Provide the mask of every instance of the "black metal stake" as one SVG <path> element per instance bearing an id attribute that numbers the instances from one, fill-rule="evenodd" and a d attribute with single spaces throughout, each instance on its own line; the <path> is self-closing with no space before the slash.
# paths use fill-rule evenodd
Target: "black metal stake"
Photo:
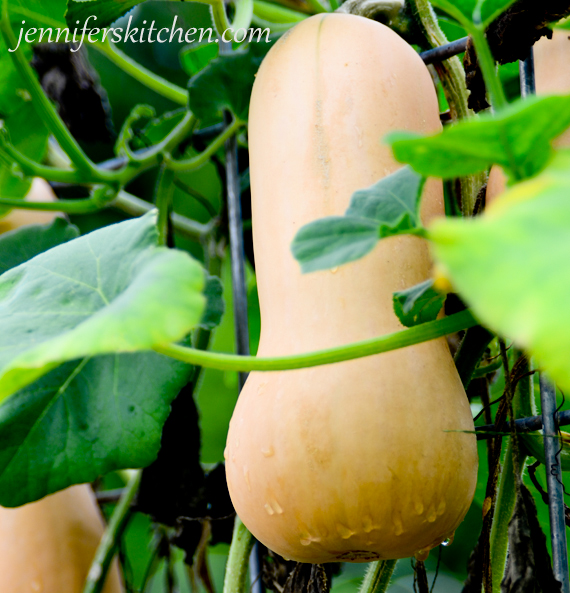
<path id="1" fill-rule="evenodd" d="M 542 408 L 546 473 L 547 477 L 547 488 L 549 499 L 549 511 L 553 560 L 553 570 L 555 578 L 562 584 L 561 593 L 570 593 L 564 505 L 564 490 L 562 480 L 562 473 L 559 459 L 560 441 L 558 437 L 558 428 L 555 417 L 557 407 L 555 386 L 541 373 L 540 381 L 541 403 Z"/>
<path id="2" fill-rule="evenodd" d="M 249 340 L 247 292 L 245 273 L 245 257 L 243 241 L 243 229 L 241 209 L 241 198 L 237 146 L 237 139 L 234 135 L 225 144 L 228 219 L 231 259 L 232 286 L 236 348 L 237 353 L 241 355 L 250 355 Z M 261 574 L 262 561 L 259 543 L 255 542 L 249 561 L 250 581 L 250 593 L 264 593 L 264 589 Z M 231 43 L 220 42 L 220 54 L 232 52 Z M 248 373 L 238 373 L 238 383 L 240 393 L 247 378 Z"/>

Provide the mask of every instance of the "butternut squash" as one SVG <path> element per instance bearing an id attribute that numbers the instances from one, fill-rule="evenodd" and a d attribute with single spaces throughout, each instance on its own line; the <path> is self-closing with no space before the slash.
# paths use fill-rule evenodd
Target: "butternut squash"
<path id="1" fill-rule="evenodd" d="M 570 32 L 566 30 L 555 29 L 551 40 L 544 37 L 537 42 L 534 47 L 535 73 L 536 90 L 537 94 L 547 94 L 566 93 L 570 92 Z M 490 173 L 487 189 L 486 204 L 490 205 L 506 188 L 506 177 L 500 167 L 493 166 Z M 552 142 L 556 148 L 566 148 L 570 146 L 570 128 Z"/>
<path id="2" fill-rule="evenodd" d="M 469 405 L 445 341 L 441 339 L 389 353 L 316 368 L 283 372 L 251 373 L 240 396 L 230 424 L 225 455 L 228 485 L 238 516 L 260 541 L 286 558 L 313 563 L 337 561 L 357 562 L 420 555 L 451 537 L 470 506 L 476 485 L 477 459 L 475 436 L 461 432 L 474 430 Z M 381 139 L 389 130 L 404 129 L 429 132 L 439 130 L 438 105 L 430 75 L 415 51 L 388 27 L 355 15 L 316 15 L 302 22 L 272 48 L 259 69 L 251 98 L 249 130 L 254 242 L 262 325 L 259 356 L 294 354 L 339 345 L 403 329 L 392 309 L 392 293 L 429 278 L 431 265 L 426 241 L 413 236 L 384 239 L 368 257 L 337 269 L 302 275 L 289 247 L 299 227 L 320 217 L 344 214 L 353 191 L 370 185 L 399 168 Z M 422 213 L 424 221 L 444 213 L 441 182 L 433 180 L 424 191 Z"/>
<path id="3" fill-rule="evenodd" d="M 24 225 L 37 224 L 45 224 L 50 222 L 60 213 L 32 210 L 13 209 L 5 216 L 0 219 L 0 234 L 12 230 L 14 230 Z M 38 178 L 34 178 L 29 192 L 25 199 L 30 201 L 45 202 L 57 201 L 57 198 L 48 183 L 44 179 Z"/>
<path id="4" fill-rule="evenodd" d="M 95 552 L 103 532 L 103 523 L 93 495 L 88 484 L 72 487 L 21 507 L 8 509 L 0 507 L 0 590 L 12 593 L 81 593 Z M 103 593 L 122 593 L 118 567 L 115 563 L 108 576 Z"/>

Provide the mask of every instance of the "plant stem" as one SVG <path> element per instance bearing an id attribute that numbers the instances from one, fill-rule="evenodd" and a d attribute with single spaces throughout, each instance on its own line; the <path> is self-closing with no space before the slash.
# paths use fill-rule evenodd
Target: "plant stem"
<path id="1" fill-rule="evenodd" d="M 245 589 L 249 558 L 255 539 L 236 515 L 234 526 L 233 534 L 227 562 L 223 589 L 223 593 L 244 593 Z"/>
<path id="2" fill-rule="evenodd" d="M 107 39 L 105 42 L 99 42 L 93 45 L 94 48 L 106 57 L 114 64 L 133 78 L 158 94 L 180 105 L 185 106 L 188 101 L 188 92 L 184 89 L 170 82 L 146 68 L 119 49 Z"/>
<path id="3" fill-rule="evenodd" d="M 495 64 L 492 54 L 483 29 L 477 26 L 473 26 L 469 31 L 473 39 L 479 63 L 489 94 L 490 101 L 495 111 L 499 111 L 507 105 L 507 101 Z"/>
<path id="4" fill-rule="evenodd" d="M 234 21 L 230 23 L 227 16 L 225 6 L 223 0 L 194 0 L 201 3 L 207 4 L 211 7 L 214 24 L 220 38 L 224 39 L 223 34 L 229 30 L 235 31 L 241 29 L 248 29 L 250 25 L 253 13 L 253 0 L 236 0 L 235 5 L 235 14 Z"/>
<path id="5" fill-rule="evenodd" d="M 224 143 L 236 133 L 246 123 L 236 118 L 222 133 L 213 140 L 203 152 L 189 159 L 181 160 L 175 160 L 167 153 L 165 157 L 165 166 L 172 171 L 188 171 L 196 169 L 205 164 L 215 152 L 222 147 Z"/>
<path id="6" fill-rule="evenodd" d="M 307 15 L 290 9 L 285 7 L 261 0 L 254 0 L 254 16 L 262 20 L 270 22 L 268 24 L 290 24 L 302 21 L 307 18 Z"/>
<path id="7" fill-rule="evenodd" d="M 172 207 L 172 200 L 174 189 L 174 172 L 162 166 L 160 171 L 156 194 L 156 205 L 158 209 L 158 218 L 157 222 L 158 232 L 158 245 L 167 245 L 169 232 L 169 220 Z"/>
<path id="8" fill-rule="evenodd" d="M 472 117 L 473 113 L 468 107 L 468 93 L 465 80 L 465 72 L 462 64 L 457 55 L 440 62 L 436 62 L 434 66 L 442 83 L 443 89 L 450 108 L 452 122 Z M 431 48 L 439 47 L 448 43 L 447 39 L 440 26 L 429 0 L 412 0 L 415 4 L 425 37 Z M 460 178 L 462 212 L 464 216 L 472 216 L 476 200 L 480 190 L 485 180 L 485 175 L 481 173 Z"/>
<path id="9" fill-rule="evenodd" d="M 398 560 L 381 560 L 369 564 L 359 591 L 359 593 L 385 593 L 388 586 L 396 564 Z"/>
<path id="10" fill-rule="evenodd" d="M 117 546 L 117 541 L 121 536 L 126 526 L 131 505 L 138 490 L 142 473 L 141 470 L 136 470 L 131 476 L 122 496 L 114 510 L 97 550 L 87 577 L 83 591 L 83 593 L 101 593 L 105 582 L 106 576 Z"/>
<path id="11" fill-rule="evenodd" d="M 445 318 L 429 322 L 397 332 L 363 341 L 319 351 L 278 357 L 262 358 L 201 351 L 195 349 L 174 344 L 154 347 L 154 351 L 188 363 L 221 370 L 250 371 L 264 371 L 298 369 L 345 361 L 390 351 L 439 338 L 451 333 L 474 326 L 478 323 L 472 316 L 468 309 Z"/>
<path id="12" fill-rule="evenodd" d="M 27 210 L 48 211 L 64 212 L 70 214 L 89 214 L 101 210 L 102 206 L 95 200 L 91 198 L 72 200 L 59 200 L 55 202 L 36 202 L 10 198 L 0 198 L 0 206 L 8 206 L 14 208 Z"/>
<path id="13" fill-rule="evenodd" d="M 23 84 L 31 96 L 36 110 L 64 150 L 78 169 L 89 171 L 96 174 L 97 170 L 94 164 L 87 156 L 73 137 L 59 116 L 54 106 L 45 94 L 40 83 L 18 44 L 10 24 L 8 8 L 8 0 L 2 0 L 2 9 L 0 21 L 0 29 L 8 48 L 18 48 L 15 52 L 10 52 L 15 67 L 22 79 Z"/>

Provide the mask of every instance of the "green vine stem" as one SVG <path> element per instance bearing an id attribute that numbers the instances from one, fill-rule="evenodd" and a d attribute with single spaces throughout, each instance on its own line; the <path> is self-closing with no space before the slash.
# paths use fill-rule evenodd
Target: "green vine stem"
<path id="1" fill-rule="evenodd" d="M 267 23 L 269 27 L 276 24 L 281 25 L 290 25 L 301 21 L 307 18 L 308 15 L 304 14 L 282 6 L 261 0 L 254 0 L 253 20 L 258 19 Z"/>
<path id="2" fill-rule="evenodd" d="M 158 218 L 157 222 L 158 234 L 158 245 L 167 245 L 169 232 L 169 220 L 172 207 L 172 201 L 174 190 L 174 172 L 162 166 L 160 170 L 156 193 L 156 205 L 158 209 Z"/>
<path id="3" fill-rule="evenodd" d="M 246 584 L 249 557 L 255 540 L 240 519 L 236 515 L 234 526 L 233 534 L 228 557 L 225 576 L 224 580 L 223 593 L 244 593 Z"/>
<path id="4" fill-rule="evenodd" d="M 179 105 L 185 106 L 188 101 L 188 92 L 184 89 L 170 82 L 146 68 L 134 60 L 113 44 L 108 39 L 104 42 L 93 43 L 93 47 L 118 67 L 133 78 L 158 94 L 166 98 Z"/>
<path id="5" fill-rule="evenodd" d="M 489 94 L 491 104 L 495 111 L 499 111 L 507 105 L 507 101 L 488 42 L 485 35 L 485 30 L 476 25 L 469 30 L 472 37 L 479 63 Z"/>
<path id="6" fill-rule="evenodd" d="M 223 34 L 227 31 L 236 31 L 242 29 L 248 29 L 251 23 L 253 12 L 253 0 L 236 0 L 235 5 L 235 14 L 234 21 L 230 23 L 226 11 L 225 5 L 223 0 L 194 0 L 200 3 L 207 4 L 211 7 L 214 24 L 219 37 L 223 39 Z"/>
<path id="7" fill-rule="evenodd" d="M 203 152 L 189 159 L 181 160 L 174 160 L 169 153 L 165 153 L 165 166 L 172 171 L 188 171 L 196 169 L 203 165 L 223 146 L 226 141 L 237 133 L 239 129 L 246 123 L 236 118 L 228 127 L 209 144 Z"/>
<path id="8" fill-rule="evenodd" d="M 368 566 L 362 583 L 358 593 L 385 593 L 397 562 L 397 560 L 382 560 L 381 561 L 371 562 Z"/>
<path id="9" fill-rule="evenodd" d="M 468 107 L 468 93 L 465 80 L 465 72 L 459 57 L 455 56 L 434 65 L 442 84 L 447 101 L 450 107 L 451 119 L 455 121 L 473 116 L 473 112 Z M 438 20 L 429 0 L 413 0 L 421 26 L 426 39 L 432 49 L 449 43 L 439 24 Z M 476 201 L 481 188 L 485 182 L 486 175 L 481 173 L 460 178 L 461 190 L 461 200 L 462 212 L 464 216 L 472 216 Z"/>
<path id="10" fill-rule="evenodd" d="M 70 214 L 86 214 L 93 213 L 101 209 L 102 205 L 92 198 L 79 199 L 75 200 L 60 200 L 53 202 L 40 202 L 28 201 L 20 199 L 10 198 L 4 198 L 0 197 L 0 206 L 7 206 L 13 208 L 28 210 L 64 212 Z"/>
<path id="11" fill-rule="evenodd" d="M 40 83 L 18 44 L 11 26 L 8 8 L 8 0 L 2 0 L 2 7 L 0 21 L 0 30 L 8 47 L 13 48 L 19 47 L 16 51 L 10 53 L 15 67 L 21 77 L 25 87 L 31 96 L 35 107 L 44 122 L 77 168 L 82 170 L 89 171 L 93 174 L 97 174 L 96 166 L 87 156 L 73 137 L 61 119 L 54 106 L 45 94 Z"/>
<path id="12" fill-rule="evenodd" d="M 140 483 L 142 473 L 141 470 L 135 470 L 132 474 L 122 495 L 113 513 L 101 540 L 92 563 L 84 586 L 83 593 L 101 593 L 105 582 L 106 577 L 117 546 L 117 542 L 126 527 L 132 503 L 137 493 Z"/>
<path id="13" fill-rule="evenodd" d="M 390 351 L 432 340 L 478 324 L 468 309 L 448 317 L 419 325 L 394 333 L 338 347 L 307 353 L 276 357 L 262 358 L 210 352 L 206 352 L 174 344 L 154 347 L 155 351 L 190 364 L 222 370 L 232 370 L 244 372 L 253 371 L 268 371 L 298 369 L 345 361 Z"/>
<path id="14" fill-rule="evenodd" d="M 514 446 L 511 436 L 509 437 L 505 449 L 503 464 L 500 475 L 490 540 L 490 553 L 493 591 L 500 591 L 508 552 L 508 527 L 515 507 L 517 491 L 517 483 L 522 474 L 526 458 L 525 454 L 519 452 L 518 447 Z M 519 379 L 512 402 L 513 419 L 523 417 L 532 416 L 533 412 L 531 394 L 532 384 L 530 376 Z M 529 368 L 528 361 L 521 369 L 521 373 L 528 373 Z M 506 388 L 510 389 L 507 378 Z"/>

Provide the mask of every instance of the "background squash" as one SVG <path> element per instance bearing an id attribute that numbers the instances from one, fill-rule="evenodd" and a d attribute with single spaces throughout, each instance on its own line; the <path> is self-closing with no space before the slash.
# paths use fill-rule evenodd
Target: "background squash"
<path id="1" fill-rule="evenodd" d="M 226 471 L 231 497 L 240 518 L 260 541 L 284 557 L 304 562 L 363 561 L 421 555 L 451 536 L 470 506 L 476 482 L 477 462 L 475 436 L 455 431 L 473 431 L 473 423 L 469 405 L 444 339 L 368 358 L 304 370 L 251 374 L 240 396 L 231 421 L 226 448 Z M 430 75 L 415 51 L 389 28 L 358 16 L 334 14 L 313 16 L 297 26 L 272 48 L 258 72 L 251 100 L 249 129 L 254 243 L 262 323 L 259 356 L 292 354 L 339 345 L 403 329 L 392 309 L 392 293 L 427 279 L 431 265 L 426 241 L 415 237 L 395 237 L 383 241 L 364 259 L 333 270 L 303 275 L 289 248 L 295 234 L 306 223 L 325 216 L 344 214 L 353 191 L 370 185 L 399 168 L 381 139 L 388 131 L 402 129 L 429 132 L 439 130 L 438 103 Z M 422 208 L 424 221 L 443 213 L 442 183 L 434 180 L 426 186 Z"/>

